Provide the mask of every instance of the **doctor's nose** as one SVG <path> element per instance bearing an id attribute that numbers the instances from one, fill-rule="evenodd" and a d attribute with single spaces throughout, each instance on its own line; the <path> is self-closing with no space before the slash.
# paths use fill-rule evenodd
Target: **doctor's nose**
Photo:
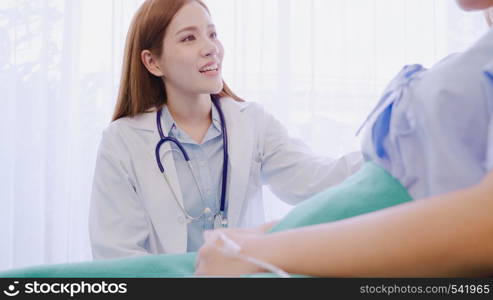
<path id="1" fill-rule="evenodd" d="M 219 47 L 214 43 L 210 41 L 208 41 L 203 47 L 201 51 L 201 55 L 205 57 L 217 56 L 219 53 Z"/>

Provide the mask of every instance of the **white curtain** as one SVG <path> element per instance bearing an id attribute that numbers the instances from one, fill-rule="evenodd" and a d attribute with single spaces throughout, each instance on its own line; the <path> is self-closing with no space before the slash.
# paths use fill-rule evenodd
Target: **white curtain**
<path id="1" fill-rule="evenodd" d="M 0 0 L 0 169 L 0 270 L 42 264 L 90 260 L 87 217 L 96 152 L 102 131 L 109 123 L 117 92 L 125 37 L 131 17 L 143 0 Z M 320 154 L 338 156 L 358 148 L 359 142 L 353 133 L 376 101 L 384 86 L 403 65 L 418 62 L 430 66 L 448 53 L 462 50 L 485 31 L 486 27 L 479 13 L 466 14 L 457 9 L 451 0 L 207 0 L 226 50 L 225 79 L 237 94 L 248 100 L 261 102 L 286 125 L 294 136 L 302 138 Z M 279 218 L 291 208 L 267 193 L 266 203 L 268 220 Z"/>

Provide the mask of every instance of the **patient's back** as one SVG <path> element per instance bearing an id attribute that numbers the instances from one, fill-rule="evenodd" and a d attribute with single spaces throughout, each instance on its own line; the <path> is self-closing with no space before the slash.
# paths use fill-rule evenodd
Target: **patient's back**
<path id="1" fill-rule="evenodd" d="M 450 56 L 428 70 L 418 65 L 406 67 L 394 80 L 385 92 L 377 108 L 369 120 L 363 143 L 363 151 L 366 158 L 375 162 L 387 170 L 405 186 L 413 198 L 422 198 L 468 187 L 479 182 L 493 167 L 493 29 L 465 53 Z"/>

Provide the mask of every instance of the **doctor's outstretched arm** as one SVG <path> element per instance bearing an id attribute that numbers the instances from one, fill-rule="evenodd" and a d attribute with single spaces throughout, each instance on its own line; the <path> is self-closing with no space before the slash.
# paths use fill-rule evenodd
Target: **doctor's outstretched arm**
<path id="1" fill-rule="evenodd" d="M 327 277 L 462 277 L 491 276 L 493 272 L 493 221 L 490 214 L 493 209 L 493 171 L 480 184 L 464 190 L 427 199 L 420 200 L 385 210 L 337 222 L 287 231 L 270 235 L 256 234 L 240 234 L 226 231 L 229 237 L 242 246 L 242 254 L 271 263 L 290 273 Z M 261 272 L 264 271 L 241 261 L 224 256 L 214 245 L 206 245 L 199 252 L 197 275 L 236 275 Z"/>
<path id="2" fill-rule="evenodd" d="M 307 199 L 316 194 L 340 183 L 355 173 L 362 167 L 363 159 L 360 152 L 351 153 L 337 159 L 322 156 L 314 154 L 301 140 L 290 137 L 286 129 L 278 120 L 268 113 L 264 111 L 266 121 L 264 135 L 264 142 L 261 175 L 263 182 L 270 187 L 273 192 L 282 200 L 291 204 L 297 204 L 302 201 Z"/>

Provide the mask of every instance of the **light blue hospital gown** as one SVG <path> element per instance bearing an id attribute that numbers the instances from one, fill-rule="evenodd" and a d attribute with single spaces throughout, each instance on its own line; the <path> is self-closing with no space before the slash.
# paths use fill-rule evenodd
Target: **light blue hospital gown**
<path id="1" fill-rule="evenodd" d="M 363 152 L 366 159 L 375 162 L 387 170 L 405 186 L 414 199 L 432 196 L 468 187 L 478 183 L 493 167 L 493 29 L 489 32 L 466 52 L 448 57 L 429 70 L 417 65 L 405 67 L 388 87 L 378 105 L 365 123 L 366 132 L 363 141 Z"/>

